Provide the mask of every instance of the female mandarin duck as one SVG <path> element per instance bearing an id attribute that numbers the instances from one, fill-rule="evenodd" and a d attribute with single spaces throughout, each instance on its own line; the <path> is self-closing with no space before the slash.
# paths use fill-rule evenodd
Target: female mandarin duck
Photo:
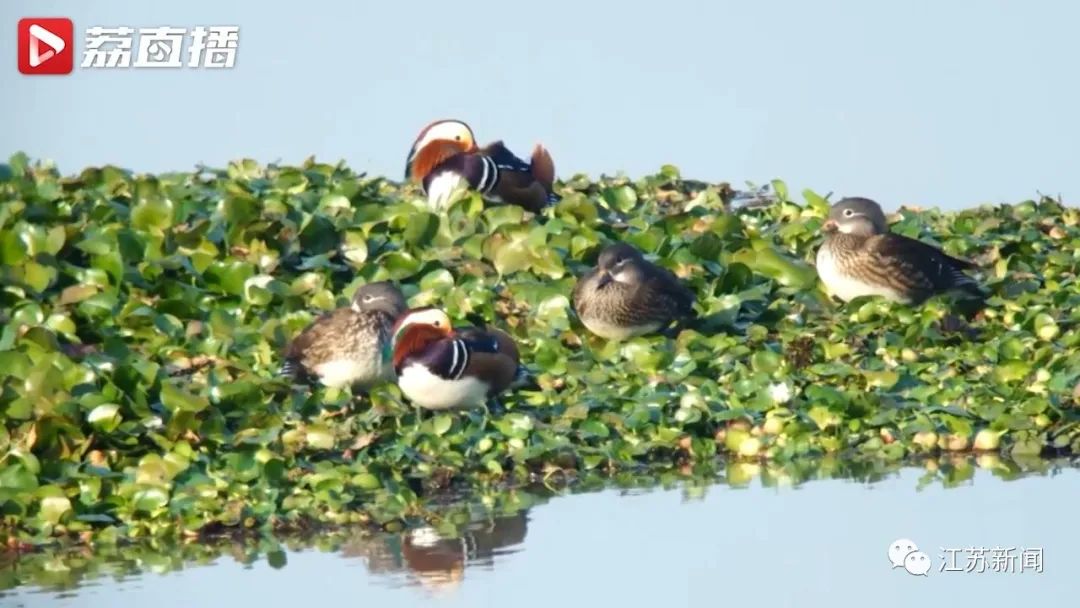
<path id="1" fill-rule="evenodd" d="M 958 289 L 979 300 L 986 297 L 980 287 L 965 271 L 976 268 L 976 264 L 949 256 L 932 245 L 890 232 L 888 222 L 879 204 L 867 198 L 852 197 L 839 200 L 832 208 L 822 229 L 827 235 L 815 258 L 819 275 L 829 293 L 846 302 L 861 296 L 878 295 L 899 303 L 919 304 L 935 294 Z"/>
<path id="2" fill-rule="evenodd" d="M 356 290 L 350 306 L 337 309 L 318 318 L 291 341 L 286 348 L 281 373 L 295 379 L 316 379 L 325 386 L 340 388 L 347 386 L 369 387 L 379 382 L 393 380 L 393 369 L 383 361 L 383 352 L 389 343 L 394 322 L 407 308 L 404 296 L 391 282 L 376 282 L 361 286 Z"/>
<path id="3" fill-rule="evenodd" d="M 439 209 L 448 204 L 453 194 L 462 188 L 475 190 L 491 201 L 516 205 L 537 213 L 547 204 L 560 199 L 553 191 L 555 170 L 550 154 L 539 143 L 535 146 L 530 162 L 526 163 L 509 151 L 500 140 L 481 148 L 477 147 L 472 131 L 468 125 L 459 120 L 442 120 L 430 124 L 422 130 L 410 150 L 406 167 L 406 179 L 419 182 L 432 207 Z"/>
<path id="4" fill-rule="evenodd" d="M 504 391 L 522 377 L 517 347 L 510 336 L 496 329 L 464 328 L 455 331 L 446 312 L 433 308 L 418 308 L 405 313 L 395 325 L 389 350 L 390 359 L 397 376 L 397 382 L 403 393 L 414 404 L 425 409 L 438 410 L 482 405 Z"/>
<path id="5" fill-rule="evenodd" d="M 693 317 L 695 294 L 667 269 L 647 261 L 637 249 L 624 243 L 616 243 L 605 248 L 599 256 L 596 268 L 592 269 L 580 278 L 573 291 L 573 303 L 576 312 L 587 329 L 598 336 L 611 340 L 622 340 L 657 331 L 668 326 L 673 321 Z"/>

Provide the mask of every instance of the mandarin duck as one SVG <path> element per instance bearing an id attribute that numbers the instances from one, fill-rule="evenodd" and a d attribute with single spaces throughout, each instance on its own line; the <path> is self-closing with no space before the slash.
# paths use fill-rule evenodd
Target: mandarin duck
<path id="1" fill-rule="evenodd" d="M 525 372 L 520 364 L 517 347 L 510 336 L 498 329 L 453 328 L 449 316 L 440 309 L 427 307 L 409 310 L 397 322 L 393 330 L 389 355 L 402 393 L 414 404 L 430 411 L 486 405 L 487 400 L 493 398 L 521 380 Z"/>
<path id="2" fill-rule="evenodd" d="M 611 340 L 623 340 L 664 329 L 673 322 L 696 316 L 693 307 L 696 295 L 670 271 L 646 260 L 638 250 L 626 243 L 616 243 L 605 248 L 599 256 L 596 267 L 580 277 L 573 291 L 573 303 L 575 311 L 587 329 L 598 336 Z"/>
<path id="3" fill-rule="evenodd" d="M 980 286 L 964 272 L 978 267 L 973 263 L 952 257 L 932 245 L 891 232 L 885 216 L 879 204 L 867 198 L 849 197 L 838 201 L 831 209 L 822 229 L 826 237 L 816 256 L 817 271 L 828 292 L 846 302 L 858 297 L 877 295 L 899 303 L 918 304 L 936 294 L 956 289 L 977 300 L 986 297 Z"/>
<path id="4" fill-rule="evenodd" d="M 380 382 L 394 380 L 393 367 L 384 361 L 384 351 L 390 341 L 393 324 L 407 308 L 404 296 L 391 282 L 376 282 L 361 286 L 356 291 L 349 306 L 336 309 L 319 317 L 292 340 L 286 347 L 281 373 L 296 380 L 316 380 L 328 387 L 340 388 L 351 386 L 366 389 Z"/>
<path id="5" fill-rule="evenodd" d="M 431 206 L 437 210 L 446 206 L 457 191 L 464 189 L 476 190 L 488 201 L 516 205 L 537 213 L 546 205 L 560 199 L 553 191 L 555 170 L 551 155 L 538 143 L 534 148 L 530 163 L 515 156 L 500 140 L 481 148 L 477 147 L 471 128 L 466 123 L 456 120 L 440 120 L 424 128 L 414 142 L 407 159 L 405 178 L 419 183 Z"/>

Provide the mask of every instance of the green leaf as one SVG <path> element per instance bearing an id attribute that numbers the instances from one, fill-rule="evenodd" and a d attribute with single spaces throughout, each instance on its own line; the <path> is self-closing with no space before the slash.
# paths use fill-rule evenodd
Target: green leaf
<path id="1" fill-rule="evenodd" d="M 630 186 L 626 185 L 607 189 L 603 193 L 604 200 L 612 207 L 624 212 L 630 212 L 636 205 L 638 200 L 636 191 Z"/>
<path id="2" fill-rule="evenodd" d="M 169 228 L 173 222 L 173 207 L 170 201 L 163 199 L 147 199 L 140 202 L 134 206 L 131 212 L 131 224 L 135 229 L 153 232 L 161 232 Z"/>
<path id="3" fill-rule="evenodd" d="M 1058 325 L 1054 318 L 1050 315 L 1045 313 L 1039 313 L 1035 318 L 1034 322 L 1035 332 L 1038 337 L 1044 341 L 1052 341 L 1061 333 Z"/>
<path id="4" fill-rule="evenodd" d="M 163 384 L 161 388 L 161 401 L 164 406 L 175 414 L 179 412 L 190 412 L 195 413 L 200 412 L 208 407 L 209 403 L 205 397 L 192 394 L 170 384 Z"/>
<path id="5" fill-rule="evenodd" d="M 599 421 L 594 419 L 589 419 L 584 421 L 583 421 L 578 425 L 578 429 L 581 434 L 587 437 L 593 437 L 602 439 L 607 438 L 610 434 L 608 427 Z"/>
<path id="6" fill-rule="evenodd" d="M 38 489 L 38 494 L 41 498 L 40 503 L 40 516 L 47 522 L 54 525 L 60 522 L 64 516 L 72 511 L 72 504 L 69 498 L 63 494 L 63 490 L 58 486 L 53 485 L 51 486 L 44 486 Z"/>
<path id="7" fill-rule="evenodd" d="M 314 425 L 308 427 L 305 432 L 306 441 L 309 447 L 319 450 L 332 450 L 336 442 L 333 432 L 323 425 Z"/>
<path id="8" fill-rule="evenodd" d="M 402 237 L 406 242 L 415 247 L 421 247 L 427 245 L 438 232 L 439 226 L 439 216 L 429 212 L 421 211 L 410 216 Z"/>
<path id="9" fill-rule="evenodd" d="M 157 487 L 145 487 L 136 491 L 131 499 L 132 506 L 135 511 L 147 513 L 152 513 L 166 506 L 169 501 L 169 495 L 164 489 Z"/>
<path id="10" fill-rule="evenodd" d="M 883 371 L 862 371 L 868 386 L 872 388 L 890 389 L 899 381 L 899 374 L 893 370 L 885 370 Z"/>
<path id="11" fill-rule="evenodd" d="M 96 406 L 87 416 L 87 422 L 93 426 L 99 431 L 107 433 L 114 431 L 122 421 L 119 405 L 112 403 L 107 403 Z"/>
<path id="12" fill-rule="evenodd" d="M 23 280 L 30 288 L 39 293 L 44 292 L 52 283 L 57 278 L 57 273 L 56 269 L 50 266 L 45 266 L 32 261 L 27 261 L 23 266 L 24 275 Z"/>
<path id="13" fill-rule="evenodd" d="M 435 435 L 441 436 L 446 434 L 450 429 L 453 423 L 453 418 L 447 414 L 442 414 L 435 417 L 432 421 L 432 428 Z"/>

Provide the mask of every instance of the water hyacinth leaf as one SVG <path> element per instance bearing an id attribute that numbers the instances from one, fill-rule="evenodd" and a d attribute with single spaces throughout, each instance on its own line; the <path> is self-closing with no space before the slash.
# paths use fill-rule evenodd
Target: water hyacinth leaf
<path id="1" fill-rule="evenodd" d="M 45 291 L 53 282 L 57 277 L 57 271 L 54 267 L 43 265 L 33 261 L 28 261 L 23 264 L 22 270 L 23 272 L 23 282 L 36 292 L 41 293 Z"/>
<path id="2" fill-rule="evenodd" d="M 11 230 L 0 230 L 0 261 L 3 265 L 13 267 L 18 264 L 22 263 L 27 256 L 27 247 L 25 243 L 15 231 Z"/>
<path id="3" fill-rule="evenodd" d="M 62 250 L 66 240 L 66 232 L 63 226 L 57 225 L 48 230 L 45 239 L 44 249 L 46 253 L 56 256 Z"/>
<path id="4" fill-rule="evenodd" d="M 468 192 L 435 214 L 416 187 L 308 158 L 301 166 L 262 165 L 250 159 L 192 173 L 139 175 L 114 167 L 91 168 L 68 178 L 24 159 L 0 181 L 0 380 L 0 512 L 7 516 L 0 541 L 47 543 L 51 536 L 82 537 L 96 550 L 124 538 L 173 540 L 231 525 L 257 532 L 245 551 L 274 556 L 280 547 L 265 536 L 293 527 L 336 534 L 336 524 L 374 524 L 397 533 L 432 518 L 440 533 L 461 534 L 469 519 L 457 497 L 487 513 L 531 502 L 533 482 L 597 487 L 608 477 L 635 484 L 678 477 L 801 484 L 814 460 L 833 472 L 888 474 L 909 455 L 941 461 L 931 478 L 954 484 L 973 475 L 966 450 L 998 475 L 1027 469 L 1014 456 L 1080 452 L 1080 432 L 1071 410 L 1080 400 L 1074 243 L 1080 241 L 1080 211 L 1048 199 L 955 212 L 904 210 L 894 229 L 987 263 L 979 277 L 991 294 L 983 314 L 969 317 L 945 297 L 912 307 L 870 298 L 846 304 L 822 296 L 811 264 L 828 201 L 809 190 L 794 202 L 781 181 L 755 191 L 763 205 L 728 205 L 730 186 L 685 180 L 673 166 L 641 178 L 565 176 L 557 187 L 563 199 L 536 214 Z M 418 412 L 392 381 L 358 394 L 280 375 L 284 347 L 320 313 L 345 304 L 360 284 L 395 280 L 413 306 L 443 307 L 457 326 L 488 324 L 512 335 L 530 378 L 498 395 L 487 412 Z M 601 339 L 584 328 L 570 304 L 576 280 L 611 241 L 629 242 L 681 276 L 695 294 L 699 319 L 620 342 Z"/>
<path id="5" fill-rule="evenodd" d="M 212 262 L 202 275 L 209 287 L 225 294 L 236 295 L 243 295 L 245 282 L 255 274 L 255 268 L 249 263 L 238 261 L 230 262 Z"/>
<path id="6" fill-rule="evenodd" d="M 1050 341 L 1056 338 L 1060 332 L 1059 326 L 1053 317 L 1045 313 L 1039 313 L 1035 318 L 1034 323 L 1035 333 L 1041 340 Z"/>
<path id="7" fill-rule="evenodd" d="M 348 198 L 341 194 L 327 194 L 320 199 L 319 208 L 324 211 L 332 213 L 349 210 L 352 208 Z"/>
<path id="8" fill-rule="evenodd" d="M 134 494 L 131 501 L 132 507 L 136 512 L 152 513 L 166 506 L 169 501 L 169 495 L 164 489 L 157 487 L 145 487 L 137 490 Z"/>
<path id="9" fill-rule="evenodd" d="M 347 261 L 355 267 L 362 265 L 367 260 L 369 253 L 366 237 L 362 232 L 356 231 L 348 231 L 344 237 L 342 247 L 342 254 Z"/>
<path id="10" fill-rule="evenodd" d="M 377 476 L 366 472 L 357 475 L 352 478 L 351 483 L 359 488 L 363 490 L 371 491 L 376 490 L 382 487 L 382 483 Z"/>
<path id="11" fill-rule="evenodd" d="M 150 232 L 160 233 L 171 227 L 173 220 L 173 204 L 168 200 L 155 197 L 138 202 L 131 210 L 131 225 L 138 230 Z"/>
<path id="12" fill-rule="evenodd" d="M 415 247 L 420 247 L 428 244 L 438 231 L 440 220 L 438 216 L 430 212 L 418 212 L 410 216 L 403 233 L 403 238 L 406 242 Z"/>
<path id="13" fill-rule="evenodd" d="M 484 211 L 483 216 L 489 231 L 493 231 L 505 224 L 520 224 L 524 216 L 524 210 L 520 207 L 509 205 L 490 207 Z"/>
<path id="14" fill-rule="evenodd" d="M 23 492 L 35 490 L 38 486 L 37 474 L 23 463 L 15 462 L 8 462 L 0 466 L 0 487 L 8 491 Z"/>
<path id="15" fill-rule="evenodd" d="M 510 413 L 494 423 L 501 433 L 506 436 L 512 438 L 523 438 L 527 436 L 533 428 L 533 419 L 525 414 L 515 413 Z"/>
<path id="16" fill-rule="evenodd" d="M 45 486 L 38 489 L 37 493 L 40 497 L 40 516 L 47 522 L 51 524 L 58 524 L 68 514 L 72 511 L 72 504 L 69 498 L 63 494 L 63 490 L 57 486 Z"/>
<path id="17" fill-rule="evenodd" d="M 443 414 L 436 417 L 432 420 L 432 429 L 435 435 L 439 435 L 440 436 L 446 434 L 450 429 L 453 423 L 453 418 L 449 415 Z"/>
<path id="18" fill-rule="evenodd" d="M 899 381 L 899 374 L 894 370 L 872 371 L 866 371 L 862 372 L 869 387 L 887 389 L 891 388 Z"/>
<path id="19" fill-rule="evenodd" d="M 393 251 L 385 254 L 379 257 L 376 262 L 386 271 L 389 279 L 400 280 L 412 276 L 420 268 L 421 264 L 414 256 L 406 252 L 398 251 Z"/>
<path id="20" fill-rule="evenodd" d="M 428 273 L 421 278 L 419 284 L 420 289 L 425 291 L 429 290 L 439 294 L 444 294 L 454 287 L 454 277 L 448 270 L 441 268 Z"/>
<path id="21" fill-rule="evenodd" d="M 1030 374 L 1032 370 L 1032 364 L 1030 361 L 1016 360 L 1000 363 L 994 368 L 993 375 L 995 381 L 1004 384 L 1008 384 L 1018 382 L 1027 378 Z"/>
<path id="22" fill-rule="evenodd" d="M 100 289 L 97 285 L 89 284 L 82 284 L 78 285 L 73 285 L 66 288 L 62 291 L 58 300 L 59 304 L 64 306 L 78 303 L 96 294 Z"/>
<path id="23" fill-rule="evenodd" d="M 808 207 L 818 215 L 823 217 L 828 215 L 831 206 L 827 200 L 810 189 L 804 189 L 802 192 L 803 197 L 806 202 Z"/>
<path id="24" fill-rule="evenodd" d="M 746 265 L 755 272 L 775 280 L 782 285 L 802 289 L 810 289 L 816 284 L 818 279 L 816 270 L 804 262 L 798 261 L 784 255 L 771 246 L 767 245 L 757 245 L 752 249 L 743 249 L 734 254 L 732 260 Z"/>
<path id="25" fill-rule="evenodd" d="M 321 450 L 329 450 L 333 448 L 335 444 L 335 438 L 332 431 L 326 427 L 321 425 L 315 425 L 307 428 L 305 432 L 305 438 L 308 446 L 314 449 Z"/>
<path id="26" fill-rule="evenodd" d="M 195 413 L 200 412 L 208 407 L 209 403 L 205 397 L 193 394 L 171 384 L 166 383 L 161 386 L 161 403 L 168 409 L 174 413 L 183 412 L 188 412 Z"/>
<path id="27" fill-rule="evenodd" d="M 111 403 L 107 403 L 96 406 L 87 416 L 87 421 L 99 431 L 107 433 L 111 432 L 117 428 L 122 421 L 119 404 Z"/>
<path id="28" fill-rule="evenodd" d="M 623 212 L 627 212 L 633 209 L 637 202 L 637 196 L 636 192 L 632 187 L 624 185 L 607 189 L 603 193 L 603 199 L 612 207 Z"/>
<path id="29" fill-rule="evenodd" d="M 491 253 L 485 254 L 492 262 L 496 270 L 503 275 L 512 274 L 527 269 L 531 260 L 531 255 L 525 239 L 519 237 L 512 240 L 508 240 L 500 235 L 495 235 L 485 242 L 485 249 Z"/>
<path id="30" fill-rule="evenodd" d="M 584 421 L 577 426 L 578 430 L 584 437 L 593 437 L 602 439 L 608 437 L 610 434 L 608 427 L 598 420 L 590 419 Z"/>

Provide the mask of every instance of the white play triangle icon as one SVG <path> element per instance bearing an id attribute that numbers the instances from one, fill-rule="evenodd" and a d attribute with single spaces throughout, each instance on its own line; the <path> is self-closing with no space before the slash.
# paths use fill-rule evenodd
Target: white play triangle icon
<path id="1" fill-rule="evenodd" d="M 34 24 L 29 26 L 29 67 L 36 68 L 51 58 L 63 51 L 66 45 L 64 40 L 59 36 L 37 24 Z M 41 51 L 41 43 L 50 48 L 43 53 Z"/>

